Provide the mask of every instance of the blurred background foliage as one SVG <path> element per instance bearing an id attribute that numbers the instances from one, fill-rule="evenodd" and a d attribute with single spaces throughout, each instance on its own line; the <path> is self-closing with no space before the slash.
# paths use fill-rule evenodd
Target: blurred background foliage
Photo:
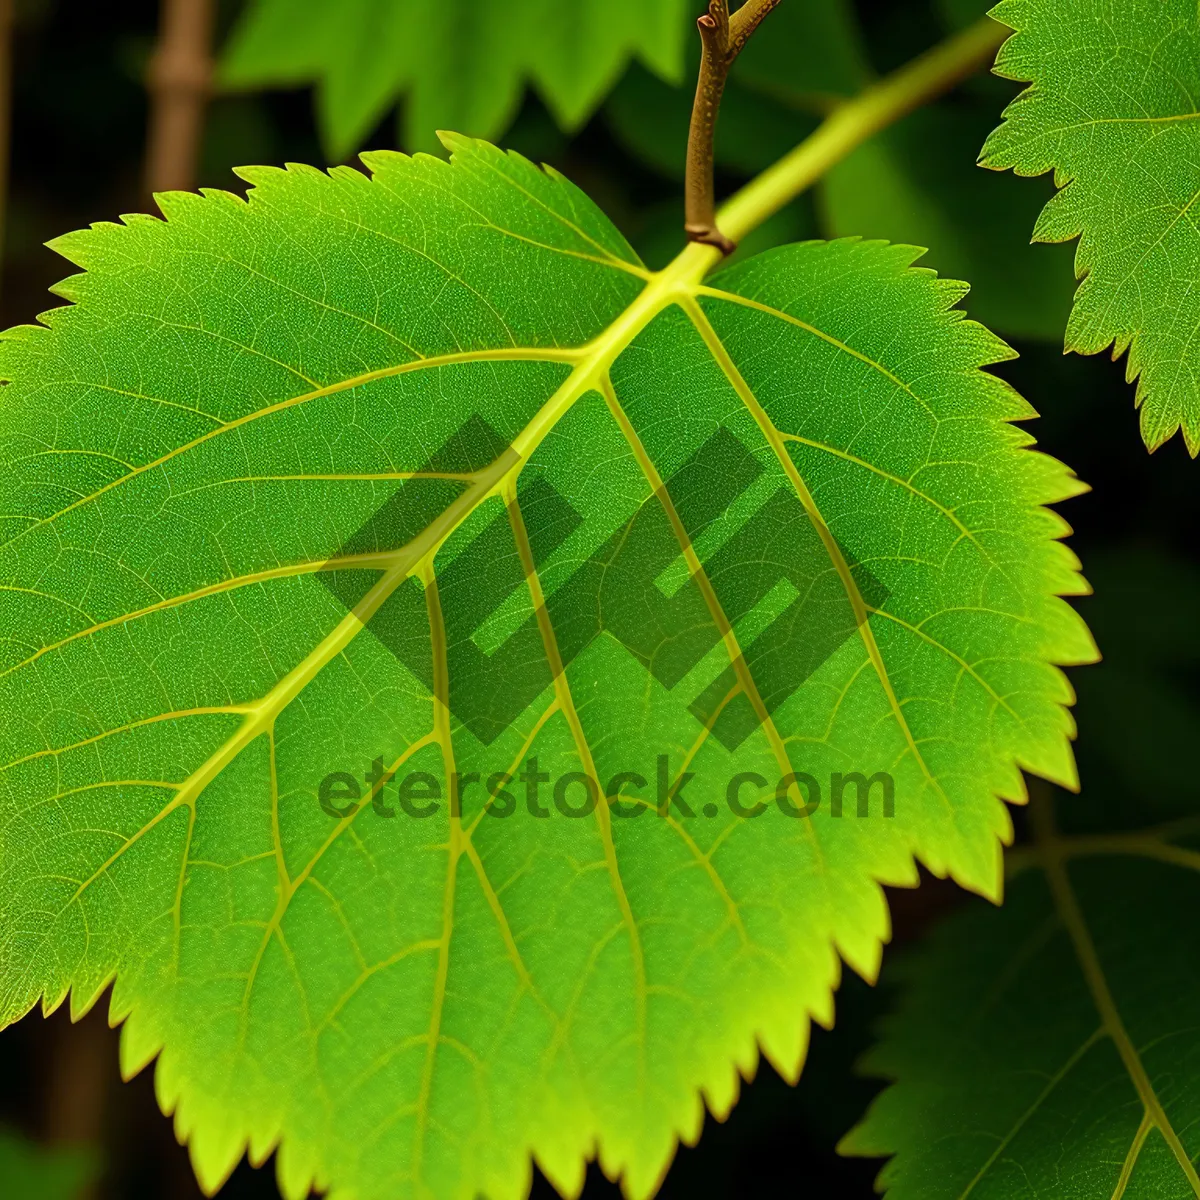
<path id="1" fill-rule="evenodd" d="M 1177 438 L 1151 458 L 1138 437 L 1131 393 L 1119 366 L 1060 353 L 1073 285 L 1073 246 L 1029 246 L 1033 221 L 1052 184 L 978 170 L 975 154 L 1016 87 L 981 75 L 867 143 L 754 235 L 738 253 L 803 238 L 860 235 L 929 246 L 924 264 L 973 284 L 966 309 L 1014 343 L 1021 357 L 1000 368 L 1043 416 L 1032 428 L 1043 448 L 1068 462 L 1094 489 L 1064 509 L 1096 596 L 1079 602 L 1106 656 L 1103 665 L 1073 673 L 1079 694 L 1081 796 L 1059 798 L 1059 822 L 1066 828 L 1130 827 L 1194 810 L 1199 789 L 1191 756 L 1200 705 L 1200 631 L 1195 620 L 1197 471 Z M 462 0 L 220 0 L 215 17 L 216 80 L 194 172 L 199 186 L 242 189 L 231 168 L 246 163 L 349 163 L 361 147 L 435 150 L 431 131 L 440 126 L 488 137 L 564 172 L 599 201 L 651 266 L 663 265 L 682 245 L 682 170 L 697 51 L 692 0 L 578 0 L 607 17 L 573 41 L 551 18 L 558 0 L 487 4 Z M 13 13 L 11 165 L 0 301 L 4 326 L 29 322 L 55 301 L 46 294 L 66 270 L 44 243 L 63 232 L 150 206 L 144 187 L 149 100 L 145 82 L 161 16 L 156 0 L 15 0 Z M 199 1196 L 186 1159 L 156 1107 L 150 1071 L 124 1086 L 102 1004 L 76 1026 L 61 1011 L 45 1021 L 35 1014 L 0 1036 L 0 1197 L 99 1200 Z M 735 68 L 718 130 L 719 190 L 726 194 L 803 139 L 840 100 L 983 13 L 981 0 L 786 0 Z M 698 1148 L 682 1151 L 664 1186 L 663 1196 L 770 1194 L 781 1187 L 801 1196 L 869 1197 L 878 1163 L 839 1159 L 832 1148 L 878 1089 L 852 1072 L 891 996 L 887 963 L 876 989 L 850 975 L 839 994 L 837 1030 L 817 1031 L 801 1085 L 790 1089 L 764 1065 L 725 1126 L 708 1121 Z M 912 942 L 947 910 L 980 903 L 935 880 L 915 892 L 892 892 L 897 942 Z M 231 1198 L 276 1196 L 272 1172 L 241 1166 L 222 1194 Z M 594 1170 L 585 1195 L 616 1194 Z"/>

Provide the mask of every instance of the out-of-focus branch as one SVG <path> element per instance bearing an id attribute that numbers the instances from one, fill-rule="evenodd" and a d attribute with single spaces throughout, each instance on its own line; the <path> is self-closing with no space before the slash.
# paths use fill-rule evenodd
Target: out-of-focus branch
<path id="1" fill-rule="evenodd" d="M 159 40 L 149 68 L 147 84 L 151 97 L 151 114 L 146 163 L 146 185 L 149 193 L 194 188 L 203 134 L 205 114 L 211 87 L 212 65 L 211 49 L 215 14 L 215 0 L 162 0 Z"/>

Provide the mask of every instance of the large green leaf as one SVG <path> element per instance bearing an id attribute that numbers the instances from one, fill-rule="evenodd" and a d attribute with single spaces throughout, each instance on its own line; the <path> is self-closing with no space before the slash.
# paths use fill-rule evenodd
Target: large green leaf
<path id="1" fill-rule="evenodd" d="M 716 252 L 694 246 L 651 275 L 600 212 L 562 177 L 481 143 L 451 138 L 454 160 L 370 154 L 371 171 L 250 168 L 250 194 L 164 195 L 165 221 L 135 216 L 60 239 L 57 249 L 86 270 L 58 288 L 70 302 L 3 341 L 3 658 L 0 662 L 0 1021 L 64 1002 L 85 1011 L 111 980 L 126 1073 L 158 1056 L 157 1088 L 208 1187 L 220 1181 L 246 1149 L 259 1162 L 276 1146 L 284 1195 L 324 1185 L 337 1197 L 521 1195 L 532 1154 L 562 1191 L 577 1192 L 590 1154 L 635 1197 L 651 1192 L 679 1138 L 697 1137 L 704 1106 L 726 1113 L 761 1049 L 790 1078 L 800 1070 L 810 1018 L 829 1023 L 839 956 L 871 978 L 889 925 L 880 883 L 914 884 L 915 860 L 992 896 L 1022 767 L 1072 785 L 1070 689 L 1054 665 L 1092 659 L 1091 637 L 1061 596 L 1083 588 L 1050 503 L 1079 492 L 1077 480 L 1010 423 L 1032 413 L 1010 387 L 979 369 L 1011 352 L 955 308 L 966 288 L 913 267 L 914 249 L 852 240 L 782 247 L 702 280 Z M 579 808 L 594 778 L 609 798 L 581 819 L 535 815 L 517 782 L 513 806 L 470 785 L 456 814 L 445 802 L 452 774 L 514 772 L 534 757 Z M 321 783 L 337 771 L 361 778 L 373 762 L 430 775 L 444 802 L 426 819 L 404 815 L 395 785 L 358 809 Z M 834 773 L 889 774 L 895 815 L 880 806 L 881 777 L 862 816 L 852 790 L 834 804 Z M 760 817 L 735 818 L 726 784 L 747 772 L 741 804 L 765 803 Z"/>
<path id="2" fill-rule="evenodd" d="M 1194 0 L 1005 0 L 991 14 L 1017 31 L 997 56 L 996 72 L 1033 85 L 1006 110 L 1004 123 L 987 139 L 981 162 L 1031 176 L 1053 170 L 1061 190 L 1046 206 L 1035 227 L 1034 239 L 1055 242 L 1080 237 L 1076 266 L 1082 279 L 1067 329 L 1066 348 L 1089 354 L 1113 347 L 1114 357 L 1128 351 L 1127 378 L 1137 379 L 1142 433 L 1151 450 L 1180 430 L 1193 457 L 1200 448 L 1200 356 L 1195 345 L 1200 313 L 1195 281 L 1200 271 L 1200 226 L 1195 205 L 1200 193 L 1200 20 Z"/>
<path id="3" fill-rule="evenodd" d="M 323 140 L 332 161 L 343 159 L 354 151 L 401 95 L 405 95 L 405 144 L 430 149 L 432 129 L 459 129 L 484 138 L 501 134 L 514 116 L 526 83 L 534 84 L 565 129 L 580 126 L 635 56 L 663 77 L 677 81 L 682 70 L 686 0 L 396 0 L 252 0 L 223 53 L 218 79 L 228 88 L 254 88 L 318 83 L 317 110 Z"/>
<path id="4" fill-rule="evenodd" d="M 1043 831 L 1033 852 L 1025 851 L 1003 909 L 976 909 L 948 923 L 902 970 L 907 984 L 901 1008 L 864 1064 L 870 1072 L 895 1081 L 841 1146 L 847 1153 L 896 1155 L 880 1177 L 890 1200 L 1021 1200 L 1039 1195 L 1076 1200 L 1173 1200 L 1200 1195 L 1200 1034 L 1195 1017 L 1200 998 L 1200 928 L 1194 916 L 1200 903 L 1200 853 L 1194 847 L 1200 824 L 1194 819 L 1163 829 L 1065 838 Z"/>

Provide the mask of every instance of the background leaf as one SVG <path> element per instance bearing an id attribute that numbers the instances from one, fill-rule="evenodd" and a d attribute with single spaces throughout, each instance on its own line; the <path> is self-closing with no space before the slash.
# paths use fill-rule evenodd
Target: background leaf
<path id="1" fill-rule="evenodd" d="M 864 1061 L 865 1070 L 896 1081 L 874 1104 L 864 1122 L 843 1140 L 842 1149 L 849 1154 L 896 1154 L 880 1177 L 890 1200 L 971 1196 L 992 1200 L 1047 1194 L 1091 1199 L 1187 1197 L 1200 1190 L 1197 1174 L 1200 1042 L 1194 1016 L 1200 988 L 1198 929 L 1191 915 L 1200 899 L 1195 818 L 1168 829 L 1089 840 L 1043 841 L 1044 859 L 1025 860 L 1001 909 L 976 908 L 948 923 L 898 974 L 908 982 L 898 1014 L 885 1023 L 881 1040 Z"/>
<path id="2" fill-rule="evenodd" d="M 771 13 L 763 36 L 753 38 L 734 64 L 722 104 L 715 150 L 719 165 L 748 177 L 766 168 L 816 127 L 820 115 L 860 90 L 872 76 L 851 10 L 845 0 L 821 0 L 807 5 L 783 4 Z M 684 53 L 686 67 L 679 81 L 634 67 L 618 85 L 605 108 L 607 122 L 621 141 L 647 163 L 674 177 L 682 178 L 700 47 L 694 28 L 694 14 L 688 14 Z"/>
<path id="3" fill-rule="evenodd" d="M 657 74 L 676 81 L 680 79 L 687 0 L 471 0 L 346 0 L 252 0 L 224 51 L 219 75 L 224 87 L 239 89 L 318 83 L 318 121 L 330 159 L 340 162 L 356 149 L 402 93 L 406 95 L 403 143 L 414 149 L 437 149 L 434 129 L 457 129 L 485 138 L 503 133 L 515 115 L 526 83 L 535 86 L 560 124 L 568 130 L 580 126 L 635 56 Z"/>
<path id="4" fill-rule="evenodd" d="M 792 108 L 822 110 L 862 89 L 872 74 L 861 40 L 853 5 L 844 0 L 815 0 L 803 5 L 785 3 L 772 13 L 768 35 L 752 39 L 740 56 L 734 70 L 745 85 L 776 98 Z"/>
<path id="5" fill-rule="evenodd" d="M 609 99 L 605 112 L 606 120 L 622 144 L 649 165 L 673 177 L 683 178 L 694 89 L 671 85 L 636 65 L 630 70 Z M 716 153 L 720 167 L 749 177 L 782 156 L 818 124 L 812 113 L 792 110 L 742 84 L 736 65 L 722 101 Z"/>
<path id="6" fill-rule="evenodd" d="M 1137 381 L 1143 440 L 1153 450 L 1181 428 L 1190 454 L 1200 449 L 1200 394 L 1193 341 L 1200 314 L 1192 286 L 1200 267 L 1200 231 L 1193 211 L 1200 187 L 1195 161 L 1200 143 L 1200 60 L 1195 53 L 1200 21 L 1192 0 L 1169 0 L 1148 4 L 1115 4 L 1107 0 L 1066 0 L 1053 4 L 1006 0 L 992 14 L 1017 31 L 999 52 L 996 72 L 1031 85 L 1006 111 L 1004 122 L 985 142 L 982 161 L 988 166 L 1033 176 L 1053 170 L 1061 190 L 1046 206 L 1033 231 L 1036 241 L 1061 242 L 1078 237 L 1077 272 L 1082 278 L 1066 333 L 1066 348 L 1090 354 L 1112 347 L 1115 357 L 1128 351 L 1127 379 Z"/>
<path id="7" fill-rule="evenodd" d="M 1191 1196 L 1194 1189 L 1159 1129 L 1142 1127 L 1145 1105 L 1137 1092 L 1152 1089 L 1192 1163 L 1200 1154 L 1195 1135 L 1197 1044 L 1192 1016 L 1200 986 L 1192 913 L 1200 861 L 1193 754 L 1200 669 L 1190 611 L 1197 581 L 1189 561 L 1145 539 L 1088 558 L 1096 593 L 1084 608 L 1105 655 L 1100 665 L 1079 676 L 1081 797 L 1054 797 L 1059 837 L 1047 839 L 1047 830 L 1009 853 L 1011 883 L 1002 910 L 974 903 L 932 935 L 928 943 L 890 962 L 883 981 L 900 992 L 899 1012 L 884 1022 L 863 1069 L 895 1082 L 841 1146 L 850 1153 L 897 1155 L 881 1176 L 890 1196 L 1013 1198 L 1043 1192 L 1089 1198 Z M 1094 1038 L 1105 993 L 1147 1075 L 1136 1080 L 1116 1049 L 1113 1020 Z M 1047 852 L 1065 859 L 1058 901 L 1046 878 Z M 1100 959 L 1090 987 L 1078 949 L 1090 940 Z"/>

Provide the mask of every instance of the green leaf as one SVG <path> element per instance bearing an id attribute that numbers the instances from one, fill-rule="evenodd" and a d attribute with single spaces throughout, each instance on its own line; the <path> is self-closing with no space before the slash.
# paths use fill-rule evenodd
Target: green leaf
<path id="1" fill-rule="evenodd" d="M 0 1192 L 6 1197 L 20 1198 L 35 1197 L 39 1200 L 77 1200 L 97 1175 L 94 1157 L 87 1151 L 77 1148 L 44 1149 L 36 1146 L 13 1130 L 0 1125 Z"/>
<path id="2" fill-rule="evenodd" d="M 1070 689 L 1055 665 L 1093 659 L 1091 637 L 1061 596 L 1084 587 L 1050 504 L 1081 486 L 1011 423 L 1032 413 L 1009 386 L 979 369 L 1011 352 L 955 308 L 966 288 L 914 267 L 915 249 L 851 240 L 786 246 L 702 279 L 716 254 L 696 245 L 652 276 L 595 206 L 561 176 L 482 143 L 452 138 L 453 160 L 368 154 L 372 178 L 348 168 L 247 169 L 248 200 L 219 192 L 162 196 L 165 222 L 137 215 L 60 239 L 56 248 L 85 270 L 57 289 L 71 303 L 6 336 L 0 366 L 4 387 L 0 828 L 0 1021 L 64 1002 L 84 1012 L 111 981 L 126 1074 L 158 1057 L 157 1090 L 207 1187 L 216 1187 L 246 1150 L 259 1163 L 275 1148 L 284 1196 L 328 1187 L 334 1197 L 522 1195 L 532 1154 L 564 1194 L 577 1193 L 590 1154 L 635 1197 L 651 1193 L 679 1139 L 697 1138 L 705 1105 L 724 1115 L 761 1052 L 794 1080 L 812 1018 L 828 1025 L 841 959 L 873 978 L 889 925 L 880 883 L 915 884 L 916 863 L 994 896 L 1010 801 L 1025 796 L 1019 766 L 1072 785 Z M 397 780 L 372 804 L 360 782 L 376 758 L 403 775 L 425 771 L 442 799 L 430 817 L 404 815 Z M 467 775 L 546 773 L 539 799 L 514 780 L 511 804 Z M 851 782 L 838 816 L 834 773 L 881 774 L 863 797 Z M 736 818 L 727 785 L 748 772 L 739 800 L 762 815 Z M 613 800 L 585 811 L 590 778 Z M 464 783 L 459 814 L 446 803 L 455 772 Z"/>
<path id="3" fill-rule="evenodd" d="M 960 1198 L 1003 1200 L 1045 1195 L 1083 1200 L 1171 1200 L 1200 1194 L 1200 1089 L 1197 1085 L 1200 929 L 1194 917 L 1200 900 L 1200 852 L 1187 846 L 1199 830 L 1195 819 L 1161 831 L 1074 838 L 1042 834 L 999 910 L 979 906 L 946 924 L 905 967 L 902 1005 L 863 1066 L 872 1073 L 895 1081 L 840 1146 L 847 1154 L 895 1155 L 880 1177 L 890 1200 Z"/>
<path id="4" fill-rule="evenodd" d="M 323 142 L 332 161 L 342 160 L 355 151 L 401 95 L 406 96 L 403 141 L 415 149 L 436 149 L 430 130 L 458 128 L 485 138 L 503 133 L 514 117 L 526 84 L 535 86 L 563 128 L 574 129 L 583 123 L 635 56 L 663 78 L 678 81 L 682 68 L 686 0 L 410 0 L 343 0 L 253 0 L 239 21 L 222 56 L 217 79 L 224 87 L 238 89 L 318 83 L 317 110 Z"/>
<path id="5" fill-rule="evenodd" d="M 1115 357 L 1128 351 L 1127 379 L 1136 380 L 1144 441 L 1153 450 L 1181 429 L 1190 454 L 1200 450 L 1200 375 L 1194 342 L 1200 309 L 1193 282 L 1200 270 L 1200 233 L 1195 206 L 1199 194 L 1195 164 L 1200 145 L 1200 20 L 1194 0 L 1154 0 L 1117 4 L 1107 0 L 1060 0 L 1056 4 L 1006 0 L 991 15 L 1018 31 L 1001 49 L 995 68 L 1000 75 L 1032 84 L 1006 111 L 1004 123 L 986 140 L 981 161 L 987 166 L 1032 176 L 1053 170 L 1061 191 L 1048 203 L 1035 227 L 1034 240 L 1057 242 L 1080 237 L 1076 266 L 1082 279 L 1066 333 L 1067 349 L 1094 354 L 1111 346 Z"/>
<path id="6" fill-rule="evenodd" d="M 974 154 L 991 121 L 977 106 L 961 103 L 921 109 L 872 139 L 831 169 L 817 192 L 826 230 L 832 237 L 854 233 L 931 247 L 931 267 L 972 281 L 972 307 L 979 319 L 1006 336 L 1058 339 L 1071 307 L 1070 252 L 1064 248 L 1040 253 L 1028 250 L 1028 231 L 1042 202 L 1033 188 L 977 169 Z"/>
<path id="7" fill-rule="evenodd" d="M 1144 1066 L 1146 1080 L 1194 1161 L 1200 1151 L 1192 1129 L 1200 1098 L 1190 1060 L 1196 1051 L 1193 1018 L 1197 991 L 1194 907 L 1200 861 L 1192 756 L 1197 716 L 1193 694 L 1200 653 L 1191 612 L 1197 581 L 1191 565 L 1137 543 L 1088 560 L 1097 595 L 1086 602 L 1086 613 L 1104 652 L 1104 662 L 1079 680 L 1079 720 L 1087 734 L 1079 746 L 1084 802 L 1059 796 L 1057 822 L 1066 833 L 1010 852 L 1011 890 L 1000 912 L 980 906 L 949 923 L 912 956 L 891 962 L 883 980 L 902 987 L 902 1004 L 864 1065 L 870 1072 L 896 1081 L 841 1147 L 850 1153 L 897 1155 L 882 1176 L 893 1200 L 909 1196 L 998 1198 L 1046 1194 L 1088 1198 L 1182 1197 L 1196 1194 L 1159 1129 L 1142 1130 L 1138 1072 L 1123 1064 L 1109 1026 L 1080 1056 L 1074 1052 L 1094 1031 L 1105 991 Z M 1049 887 L 1043 847 L 1061 850 L 1068 891 Z M 1078 949 L 1090 940 L 1099 954 L 1101 986 L 1089 985 Z M 1082 925 L 1070 913 L 1073 892 Z"/>

